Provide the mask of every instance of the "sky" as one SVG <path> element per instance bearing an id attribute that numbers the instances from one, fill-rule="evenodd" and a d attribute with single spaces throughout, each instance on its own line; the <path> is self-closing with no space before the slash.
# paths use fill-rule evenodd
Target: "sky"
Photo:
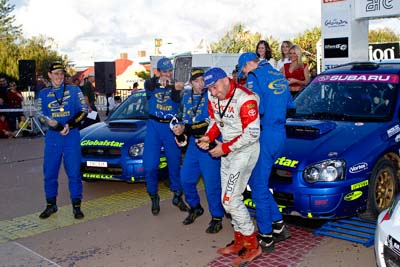
<path id="1" fill-rule="evenodd" d="M 9 0 L 9 4 L 14 4 L 15 8 L 12 14 L 16 16 L 16 23 L 22 25 L 24 36 L 28 38 L 40 35 L 53 38 L 57 46 L 56 50 L 65 55 L 78 66 L 93 66 L 95 61 L 112 61 L 119 58 L 121 53 L 128 52 L 128 58 L 135 61 L 139 50 L 145 50 L 148 56 L 154 53 L 154 38 L 161 38 L 163 42 L 162 53 L 168 56 L 172 53 L 180 53 L 190 51 L 204 39 L 211 43 L 217 41 L 237 23 L 242 23 L 246 29 L 252 32 L 259 32 L 264 36 L 272 36 L 279 41 L 292 38 L 308 29 L 321 25 L 321 0 L 170 0 Z M 387 27 L 400 34 L 400 19 L 381 19 L 370 22 L 370 29 Z"/>

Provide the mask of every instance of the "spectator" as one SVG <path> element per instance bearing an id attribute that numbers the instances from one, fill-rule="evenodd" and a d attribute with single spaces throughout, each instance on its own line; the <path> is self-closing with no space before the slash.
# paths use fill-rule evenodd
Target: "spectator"
<path id="1" fill-rule="evenodd" d="M 2 99 L 3 104 L 5 104 L 7 103 L 7 99 L 8 85 L 7 80 L 4 76 L 0 76 L 0 102 Z"/>
<path id="2" fill-rule="evenodd" d="M 70 74 L 66 73 L 64 79 L 64 81 L 66 85 L 70 85 L 73 84 L 72 76 Z"/>
<path id="3" fill-rule="evenodd" d="M 138 86 L 139 86 L 137 82 L 134 82 L 133 85 L 133 89 L 132 87 L 131 94 L 132 94 L 138 91 L 139 90 Z"/>
<path id="4" fill-rule="evenodd" d="M 257 45 L 256 48 L 256 53 L 258 57 L 262 60 L 266 60 L 272 67 L 276 68 L 276 62 L 274 58 L 272 56 L 272 52 L 270 47 L 267 41 L 263 40 L 260 40 Z"/>
<path id="5" fill-rule="evenodd" d="M 21 109 L 22 107 L 23 97 L 21 93 L 17 90 L 17 86 L 15 82 L 10 82 L 9 85 L 9 89 L 7 94 L 7 98 L 8 102 L 7 103 L 8 108 L 15 109 Z M 16 130 L 17 128 L 17 118 L 23 114 L 22 110 L 21 112 L 10 112 L 8 117 L 9 121 L 9 126 L 12 131 Z"/>
<path id="6" fill-rule="evenodd" d="M 306 86 L 307 86 L 310 80 L 310 74 L 306 64 L 302 62 L 302 53 L 301 49 L 298 45 L 294 45 L 290 48 L 289 52 L 291 63 L 285 63 L 282 71 L 287 79 L 289 83 L 291 93 L 294 98 L 298 93 Z"/>
<path id="7" fill-rule="evenodd" d="M 285 63 L 290 63 L 289 50 L 291 46 L 292 48 L 292 44 L 291 42 L 286 40 L 287 41 L 283 41 L 281 45 L 281 59 L 278 61 L 277 66 L 276 68 L 280 71 L 282 71 L 282 69 Z"/>
<path id="8" fill-rule="evenodd" d="M 8 122 L 5 115 L 6 114 L 0 113 L 0 138 L 10 138 L 15 137 L 16 132 L 11 131 L 8 125 Z"/>
<path id="9" fill-rule="evenodd" d="M 259 156 L 260 146 L 259 142 L 260 124 L 258 110 L 258 96 L 231 80 L 221 68 L 211 68 L 205 74 L 205 85 L 209 92 L 209 107 L 210 125 L 205 135 L 198 139 L 198 145 L 203 149 L 208 150 L 212 157 L 221 157 L 221 173 L 222 203 L 226 212 L 231 214 L 234 231 L 234 241 L 224 248 L 217 249 L 217 253 L 226 255 L 239 253 L 239 257 L 233 259 L 232 266 L 240 266 L 245 263 L 250 262 L 263 253 L 258 243 L 256 231 L 248 211 L 242 200 L 242 195 L 247 185 L 250 176 Z M 215 139 L 221 134 L 222 143 Z"/>
<path id="10" fill-rule="evenodd" d="M 317 70 L 314 66 L 312 69 L 311 67 L 310 74 L 310 83 L 317 75 Z"/>
<path id="11" fill-rule="evenodd" d="M 203 178 L 208 205 L 210 214 L 212 218 L 206 231 L 208 233 L 218 233 L 222 228 L 222 218 L 224 215 L 224 210 L 221 203 L 221 188 L 220 165 L 220 159 L 211 157 L 209 153 L 199 148 L 195 142 L 195 138 L 199 138 L 207 131 L 208 123 L 208 95 L 206 90 L 204 90 L 204 70 L 195 68 L 191 71 L 190 82 L 192 89 L 190 93 L 186 93 L 183 98 L 183 119 L 186 125 L 176 124 L 173 129 L 175 136 L 179 136 L 184 135 L 189 144 L 186 152 L 181 170 L 181 180 L 186 200 L 190 207 L 189 213 L 183 222 L 184 225 L 191 224 L 200 216 L 204 213 L 204 209 L 202 208 L 196 186 L 201 174 Z M 178 140 L 176 144 L 180 145 Z"/>
<path id="12" fill-rule="evenodd" d="M 178 114 L 181 100 L 181 92 L 185 84 L 173 81 L 173 66 L 171 62 L 168 58 L 163 57 L 157 61 L 157 69 L 160 74 L 159 78 L 155 76 L 146 80 L 144 87 L 145 87 L 149 108 L 149 118 L 147 121 L 147 132 L 144 143 L 144 149 L 143 156 L 147 191 L 151 199 L 152 203 L 151 211 L 153 215 L 158 215 L 160 210 L 159 202 L 160 198 L 158 194 L 158 168 L 160 159 L 161 147 L 163 146 L 166 154 L 171 185 L 170 188 L 173 193 L 173 197 L 172 204 L 176 206 L 182 211 L 189 211 L 182 198 L 183 191 L 180 180 L 180 173 L 181 151 L 175 142 L 174 135 L 169 125 L 172 118 Z"/>
<path id="13" fill-rule="evenodd" d="M 88 116 L 90 116 L 90 113 L 93 111 L 97 113 L 97 108 L 95 104 L 96 99 L 95 96 L 95 89 L 94 85 L 95 79 L 95 74 L 96 73 L 92 72 L 88 75 L 86 82 L 81 89 L 85 99 L 86 104 L 88 108 Z M 100 121 L 99 114 L 96 114 L 96 116 L 94 120 L 89 118 L 86 118 L 83 122 L 81 128 L 84 128 L 90 125 Z"/>
<path id="14" fill-rule="evenodd" d="M 33 91 L 35 95 L 35 99 L 37 99 L 40 91 L 45 88 L 47 87 L 47 86 L 43 77 L 43 75 L 38 75 L 36 81 L 34 88 L 33 86 Z"/>

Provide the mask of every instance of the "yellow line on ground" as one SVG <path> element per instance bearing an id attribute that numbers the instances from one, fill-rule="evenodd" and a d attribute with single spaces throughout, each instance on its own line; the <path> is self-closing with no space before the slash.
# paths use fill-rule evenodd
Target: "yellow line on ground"
<path id="1" fill-rule="evenodd" d="M 130 210 L 147 204 L 149 200 L 145 187 L 137 188 L 137 189 L 104 197 L 82 202 L 82 209 L 85 215 L 84 219 L 80 220 L 74 219 L 72 213 L 72 206 L 70 205 L 59 207 L 58 211 L 49 218 L 44 220 L 38 217 L 40 212 L 35 213 L 15 218 L 8 220 L 0 221 L 0 245 L 9 241 L 31 236 L 68 226 L 84 222 L 111 215 L 117 213 Z M 159 189 L 159 194 L 161 199 L 172 198 L 171 191 L 160 182 Z"/>

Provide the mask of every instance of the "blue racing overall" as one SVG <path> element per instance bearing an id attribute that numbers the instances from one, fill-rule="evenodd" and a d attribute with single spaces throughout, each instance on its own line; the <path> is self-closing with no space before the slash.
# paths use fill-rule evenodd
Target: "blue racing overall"
<path id="1" fill-rule="evenodd" d="M 286 138 L 285 125 L 287 107 L 293 106 L 293 102 L 291 97 L 288 83 L 283 74 L 276 70 L 267 62 L 263 60 L 259 62 L 258 68 L 248 74 L 246 87 L 258 94 L 260 98 L 260 104 L 259 108 L 261 121 L 260 148 L 260 156 L 250 178 L 249 182 L 252 192 L 252 199 L 256 206 L 256 217 L 259 233 L 263 235 L 268 234 L 272 232 L 272 222 L 282 220 L 282 216 L 270 190 L 268 184 L 272 167 L 275 161 L 279 156 L 283 149 Z"/>
<path id="2" fill-rule="evenodd" d="M 174 192 L 182 192 L 180 180 L 180 176 L 181 150 L 176 144 L 173 133 L 169 125 L 172 118 L 178 114 L 181 99 L 180 92 L 171 86 L 161 87 L 156 76 L 147 80 L 144 85 L 148 101 L 149 111 L 149 118 L 147 121 L 147 133 L 145 139 L 143 156 L 147 191 L 150 195 L 154 195 L 158 193 L 158 168 L 160 161 L 161 146 L 163 146 L 166 155 L 170 180 L 170 189 Z"/>
<path id="3" fill-rule="evenodd" d="M 224 209 L 221 202 L 221 193 L 220 158 L 213 158 L 207 151 L 202 149 L 195 143 L 195 139 L 204 135 L 207 130 L 209 124 L 208 103 L 208 93 L 206 91 L 201 94 L 194 94 L 192 90 L 190 93 L 186 93 L 183 98 L 184 107 L 183 120 L 185 123 L 185 133 L 188 137 L 188 147 L 186 152 L 181 170 L 181 181 L 185 195 L 186 202 L 193 208 L 200 204 L 200 200 L 196 186 L 198 180 L 201 174 L 204 182 L 206 195 L 211 216 L 221 218 L 224 214 Z"/>
<path id="4" fill-rule="evenodd" d="M 80 136 L 78 126 L 87 114 L 87 108 L 83 95 L 79 87 L 72 85 L 65 85 L 64 83 L 58 88 L 49 87 L 40 91 L 38 101 L 38 112 L 39 116 L 46 116 L 57 121 L 58 127 L 50 127 L 45 136 L 44 161 L 43 167 L 44 173 L 44 183 L 46 199 L 56 198 L 58 193 L 58 178 L 59 170 L 62 158 L 68 179 L 70 196 L 71 200 L 82 198 L 82 184 L 80 172 L 81 158 Z M 69 133 L 64 136 L 59 133 L 67 122 L 70 128 Z"/>

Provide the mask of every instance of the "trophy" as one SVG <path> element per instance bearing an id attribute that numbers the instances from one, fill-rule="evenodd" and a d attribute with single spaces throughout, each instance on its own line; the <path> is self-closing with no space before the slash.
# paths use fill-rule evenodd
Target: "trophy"
<path id="1" fill-rule="evenodd" d="M 183 133 L 180 135 L 175 135 L 175 137 L 178 142 L 180 147 L 183 147 L 187 145 L 187 136 Z M 173 130 L 173 128 L 177 125 L 184 125 L 183 121 L 181 121 L 175 116 L 174 115 L 170 122 L 170 129 Z"/>

